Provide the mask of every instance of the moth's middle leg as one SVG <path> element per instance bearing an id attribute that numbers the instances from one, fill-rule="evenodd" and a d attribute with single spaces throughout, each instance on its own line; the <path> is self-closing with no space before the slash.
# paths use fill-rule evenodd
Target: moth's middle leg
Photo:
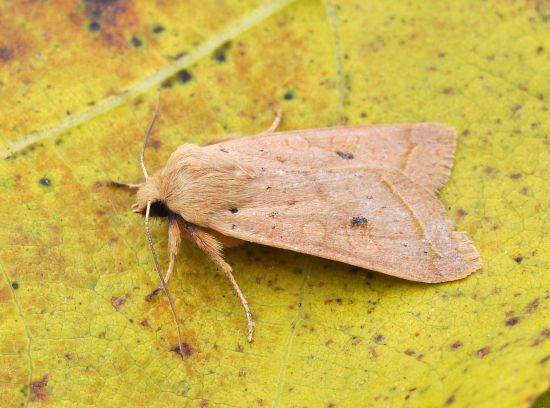
<path id="1" fill-rule="evenodd" d="M 273 132 L 277 129 L 282 119 L 282 110 L 280 109 L 278 109 L 276 113 L 276 115 L 273 122 L 269 128 L 259 134 L 269 133 L 271 133 Z"/>

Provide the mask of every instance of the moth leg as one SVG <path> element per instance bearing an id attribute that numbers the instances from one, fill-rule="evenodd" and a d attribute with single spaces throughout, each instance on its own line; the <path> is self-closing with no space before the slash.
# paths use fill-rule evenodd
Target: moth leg
<path id="1" fill-rule="evenodd" d="M 176 257 L 178 253 L 181 242 L 182 232 L 181 228 L 182 226 L 180 222 L 178 222 L 178 217 L 171 216 L 169 220 L 168 235 L 169 264 L 167 272 L 164 278 L 165 285 L 167 284 L 174 271 Z M 146 296 L 146 300 L 149 301 L 164 289 L 161 285 Z"/>
<path id="2" fill-rule="evenodd" d="M 222 249 L 221 243 L 212 235 L 206 232 L 199 227 L 189 223 L 186 223 L 186 229 L 192 239 L 197 245 L 201 249 L 207 254 L 218 268 L 223 271 L 229 280 L 241 302 L 247 317 L 248 335 L 247 337 L 249 342 L 252 342 L 254 329 L 255 324 L 246 298 L 237 283 L 232 273 L 232 268 L 223 258 L 221 253 Z"/>
<path id="3" fill-rule="evenodd" d="M 260 134 L 271 133 L 275 131 L 278 127 L 282 119 L 282 110 L 280 109 L 278 109 L 274 120 L 270 127 L 266 130 L 260 133 Z"/>
<path id="4" fill-rule="evenodd" d="M 107 184 L 113 187 L 126 188 L 126 189 L 135 190 L 139 189 L 140 185 L 141 184 L 119 182 L 113 180 L 109 180 L 108 179 Z"/>

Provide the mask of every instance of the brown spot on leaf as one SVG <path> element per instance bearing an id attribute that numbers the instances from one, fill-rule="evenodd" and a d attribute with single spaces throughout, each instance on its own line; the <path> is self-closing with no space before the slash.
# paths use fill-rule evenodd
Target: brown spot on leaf
<path id="1" fill-rule="evenodd" d="M 117 297 L 113 296 L 111 299 L 111 303 L 113 307 L 117 310 L 118 310 L 124 305 L 126 301 L 126 297 Z"/>
<path id="2" fill-rule="evenodd" d="M 140 323 L 141 326 L 145 328 L 149 328 L 150 327 L 150 323 L 149 323 L 148 319 L 143 319 Z"/>
<path id="3" fill-rule="evenodd" d="M 12 52 L 8 49 L 6 48 L 0 48 L 0 61 L 8 61 L 10 60 L 12 56 Z"/>
<path id="4" fill-rule="evenodd" d="M 539 305 L 539 298 L 537 298 L 527 305 L 524 312 L 530 314 L 536 311 Z"/>
<path id="5" fill-rule="evenodd" d="M 520 189 L 520 193 L 523 195 L 527 195 L 529 192 L 529 188 L 526 186 L 525 186 Z"/>
<path id="6" fill-rule="evenodd" d="M 490 347 L 484 347 L 476 351 L 477 356 L 482 358 L 483 357 L 490 353 L 491 349 Z"/>
<path id="7" fill-rule="evenodd" d="M 459 341 L 454 342 L 451 346 L 451 349 L 455 349 L 454 350 L 458 349 L 462 347 L 463 343 Z"/>
<path id="8" fill-rule="evenodd" d="M 496 170 L 492 167 L 488 166 L 485 166 L 483 170 L 486 175 L 492 175 L 495 171 Z"/>
<path id="9" fill-rule="evenodd" d="M 513 326 L 520 322 L 520 317 L 516 316 L 506 320 L 505 324 L 508 326 Z"/>
<path id="10" fill-rule="evenodd" d="M 40 184 L 44 186 L 48 186 L 47 187 L 51 186 L 52 183 L 50 179 L 48 178 L 41 178 L 39 181 Z"/>
<path id="11" fill-rule="evenodd" d="M 415 352 L 413 350 L 409 349 L 408 349 L 404 351 L 405 354 L 409 356 L 411 356 L 415 354 Z"/>
<path id="12" fill-rule="evenodd" d="M 202 399 L 200 403 L 200 408 L 206 408 L 208 405 L 208 400 L 204 399 Z"/>
<path id="13" fill-rule="evenodd" d="M 468 211 L 467 213 L 464 209 L 460 208 L 456 210 L 456 215 L 461 218 L 466 217 L 464 216 L 468 215 Z"/>
<path id="14" fill-rule="evenodd" d="M 455 92 L 453 88 L 447 87 L 445 88 L 443 88 L 442 93 L 446 95 L 450 95 L 455 93 L 453 92 Z"/>
<path id="15" fill-rule="evenodd" d="M 182 346 L 181 352 L 180 349 L 180 345 L 177 345 L 172 351 L 184 357 L 190 357 L 193 353 L 191 348 L 188 343 L 183 342 L 181 346 Z"/>
<path id="16" fill-rule="evenodd" d="M 512 173 L 509 175 L 510 179 L 515 180 L 519 179 L 523 177 L 523 174 L 521 173 Z"/>
<path id="17" fill-rule="evenodd" d="M 13 289 L 15 290 L 19 289 L 19 283 L 15 281 L 11 283 L 12 290 Z"/>
<path id="18" fill-rule="evenodd" d="M 449 406 L 453 404 L 455 400 L 455 396 L 453 395 L 449 397 L 445 402 L 445 406 Z"/>
<path id="19" fill-rule="evenodd" d="M 33 381 L 30 383 L 31 401 L 33 402 L 40 401 L 44 401 L 47 396 L 46 392 L 46 388 L 48 384 L 48 375 L 44 375 L 40 380 Z"/>
<path id="20" fill-rule="evenodd" d="M 374 341 L 377 343 L 379 343 L 383 341 L 384 340 L 384 336 L 381 334 L 379 333 L 374 336 Z"/>
<path id="21" fill-rule="evenodd" d="M 523 257 L 519 256 L 518 256 L 514 258 L 514 261 L 519 264 L 521 264 L 523 260 Z"/>

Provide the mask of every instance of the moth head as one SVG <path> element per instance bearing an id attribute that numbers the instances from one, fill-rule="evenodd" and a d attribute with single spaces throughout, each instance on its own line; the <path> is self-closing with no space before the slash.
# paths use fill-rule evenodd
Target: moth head
<path id="1" fill-rule="evenodd" d="M 164 198 L 159 191 L 159 181 L 160 175 L 157 173 L 152 176 L 147 178 L 139 187 L 136 194 L 136 202 L 133 206 L 134 212 L 145 215 L 148 201 L 150 204 L 150 217 L 169 217 L 172 213 L 169 209 Z"/>

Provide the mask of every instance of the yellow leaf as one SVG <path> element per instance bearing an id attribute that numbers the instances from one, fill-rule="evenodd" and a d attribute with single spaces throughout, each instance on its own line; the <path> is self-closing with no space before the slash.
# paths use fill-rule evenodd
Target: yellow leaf
<path id="1" fill-rule="evenodd" d="M 549 275 L 550 143 L 548 113 L 550 63 L 549 6 L 544 1 L 345 1 L 323 0 L 139 2 L 108 0 L 53 2 L 0 1 L 0 190 L 3 200 L 0 240 L 0 406 L 228 406 L 335 407 L 378 406 L 528 407 L 546 389 L 550 372 Z M 185 142 L 204 143 L 220 136 L 253 134 L 268 128 L 278 108 L 284 111 L 282 130 L 349 124 L 437 121 L 456 127 L 460 135 L 454 172 L 440 196 L 459 227 L 472 237 L 483 256 L 484 269 L 462 281 L 436 285 L 414 283 L 299 254 L 250 244 L 225 252 L 257 321 L 255 343 L 246 343 L 246 318 L 226 279 L 195 246 L 184 244 L 170 286 L 183 327 L 186 345 L 184 362 L 173 350 L 178 338 L 164 295 L 148 303 L 144 298 L 158 283 L 144 233 L 142 217 L 130 212 L 133 196 L 104 186 L 107 179 L 135 182 L 141 179 L 138 152 L 160 88 L 162 109 L 146 158 L 149 169 L 159 168 L 176 147 Z M 167 265 L 166 224 L 153 224 L 153 235 L 162 265 Z"/>

